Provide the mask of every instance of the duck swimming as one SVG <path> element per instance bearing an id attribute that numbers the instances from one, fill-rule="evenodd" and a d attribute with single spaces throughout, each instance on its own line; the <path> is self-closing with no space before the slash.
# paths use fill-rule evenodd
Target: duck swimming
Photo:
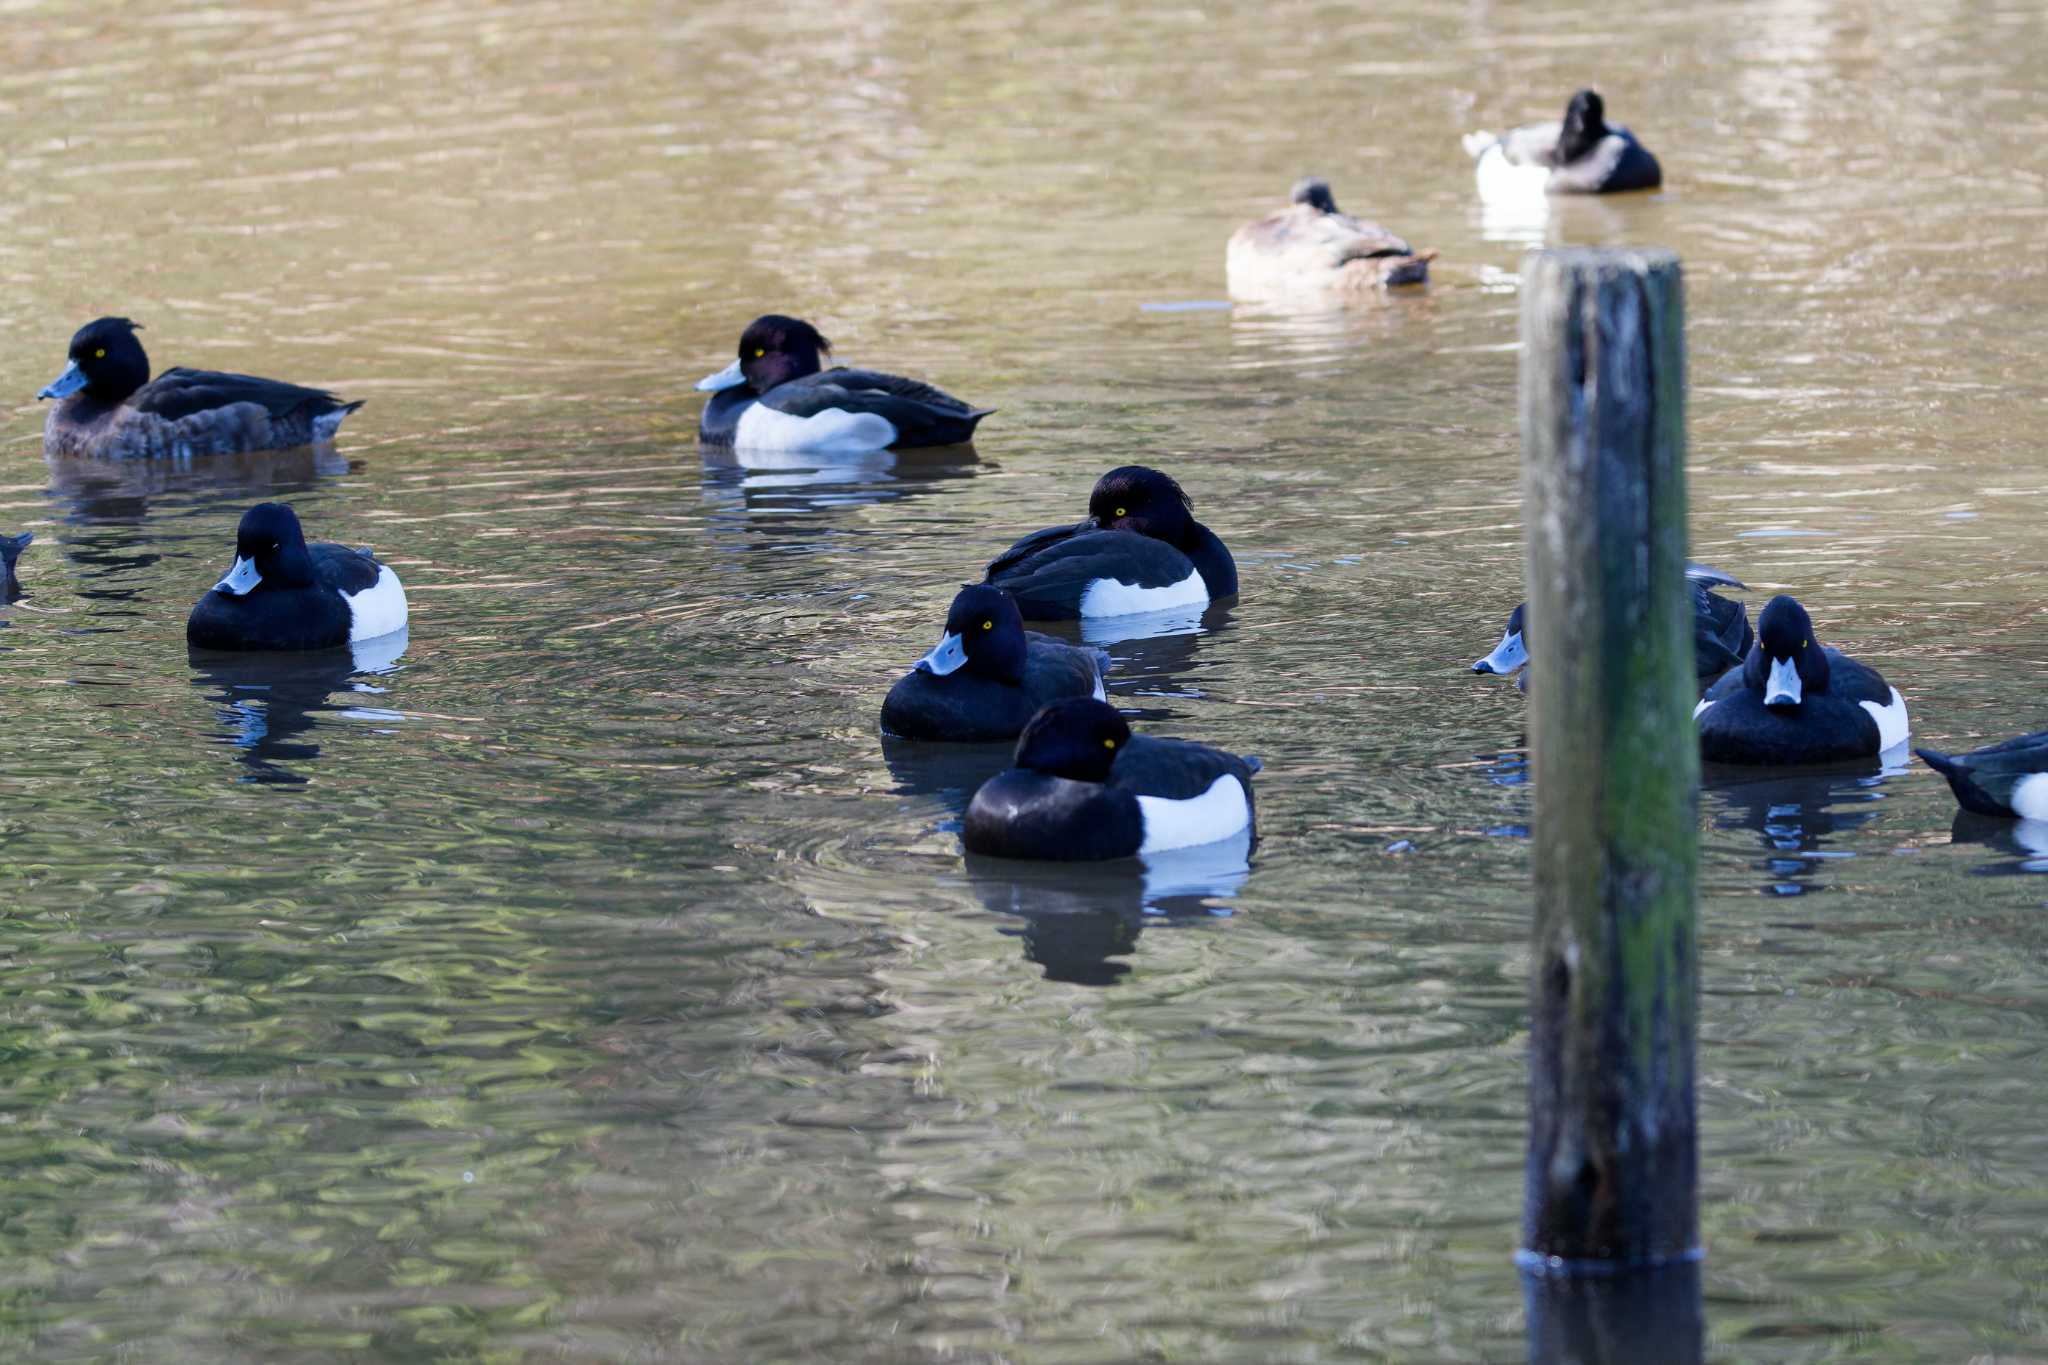
<path id="1" fill-rule="evenodd" d="M 887 449 L 963 444 L 972 441 L 978 422 L 995 410 L 975 408 L 932 386 L 899 376 L 841 367 L 824 370 L 821 357 L 831 351 L 831 343 L 808 322 L 772 313 L 754 320 L 741 336 L 735 363 L 696 384 L 698 390 L 714 393 L 700 419 L 699 440 L 706 444 L 807 453 L 857 453 Z"/>
<path id="2" fill-rule="evenodd" d="M 1741 662 L 1755 640 L 1743 604 L 1710 591 L 1714 586 L 1746 587 L 1738 579 L 1706 566 L 1688 562 L 1686 574 L 1693 596 L 1693 635 L 1696 672 L 1701 689 Z M 1523 668 L 1529 657 L 1524 636 L 1525 602 L 1512 611 L 1502 638 L 1491 653 L 1470 665 L 1473 673 L 1509 675 Z M 1527 692 L 1529 674 L 1517 677 L 1517 689 Z"/>
<path id="3" fill-rule="evenodd" d="M 194 607 L 188 619 L 187 644 L 200 649 L 234 651 L 300 651 L 333 648 L 390 634 L 408 624 L 406 593 L 396 574 L 367 551 L 330 543 L 307 544 L 293 507 L 282 503 L 262 503 L 246 511 L 239 524 L 235 558 L 231 569 Z"/>
<path id="4" fill-rule="evenodd" d="M 1482 199 L 1509 200 L 1540 194 L 1597 194 L 1659 188 L 1662 171 L 1657 161 L 1626 128 L 1605 123 L 1603 99 L 1593 90 L 1583 89 L 1573 94 L 1562 121 L 1523 125 L 1498 135 L 1482 131 L 1464 135 L 1463 146 L 1476 161 L 1475 170 Z"/>
<path id="5" fill-rule="evenodd" d="M 1817 641 L 1808 612 L 1793 597 L 1773 597 L 1758 617 L 1755 643 L 1740 668 L 1732 669 L 1708 689 L 1694 712 L 1705 760 L 1755 766 L 1813 764 L 1874 757 L 1904 742 L 1910 733 L 1905 700 L 1876 671 Z"/>
<path id="6" fill-rule="evenodd" d="M 1111 706 L 1091 698 L 1053 703 L 1032 719 L 1018 740 L 1013 767 L 989 779 L 974 793 L 964 818 L 963 842 L 970 853 L 1010 858 L 1067 861 L 1104 860 L 1194 846 L 1230 838 L 1254 827 L 1252 781 L 1258 762 L 1196 743 L 1132 735 L 1126 722 Z"/>
<path id="7" fill-rule="evenodd" d="M 964 587 L 951 603 L 940 641 L 889 691 L 880 713 L 883 731 L 903 738 L 985 742 L 1012 739 L 1049 703 L 1068 698 L 1105 698 L 1101 672 L 1106 659 L 1098 650 L 1070 645 L 1024 629 L 1015 600 L 995 588 L 977 585 Z"/>
<path id="8" fill-rule="evenodd" d="M 347 415 L 363 405 L 321 390 L 240 374 L 173 368 L 150 381 L 148 358 L 135 334 L 141 325 L 125 318 L 103 317 L 82 327 L 71 340 L 67 368 L 36 397 L 60 400 L 45 419 L 45 454 L 137 459 L 167 459 L 283 449 L 330 441 Z"/>
<path id="9" fill-rule="evenodd" d="M 1975 814 L 2048 822 L 2048 730 L 2025 735 L 1955 756 L 1926 748 L 1915 751 L 1922 760 L 1944 776 L 1961 806 Z"/>
<path id="10" fill-rule="evenodd" d="M 1025 619 L 1044 620 L 1112 616 L 1198 606 L 1238 594 L 1237 572 L 1229 551 L 1215 534 L 1192 518 L 1190 501 L 1177 483 L 1162 472 L 1144 466 L 1122 466 L 1103 475 L 1092 489 L 1087 517 L 1077 525 L 1044 529 L 1022 538 L 987 566 L 984 581 L 1012 595 Z"/>
<path id="11" fill-rule="evenodd" d="M 1289 206 L 1237 228 L 1228 241 L 1226 256 L 1228 287 L 1233 296 L 1252 298 L 1302 292 L 1364 293 L 1384 287 L 1425 283 L 1434 251 L 1418 252 L 1386 229 L 1339 211 L 1326 180 L 1308 176 L 1294 185 Z"/>

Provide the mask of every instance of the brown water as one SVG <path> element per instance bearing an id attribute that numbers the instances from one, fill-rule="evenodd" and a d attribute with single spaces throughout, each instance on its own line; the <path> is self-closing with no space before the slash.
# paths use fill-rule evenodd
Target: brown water
<path id="1" fill-rule="evenodd" d="M 1520 1189 L 1527 903 L 1521 700 L 1466 671 L 1519 596 L 1513 272 L 1529 240 L 1668 244 L 1689 275 L 1695 555 L 1809 604 L 1827 637 L 1883 668 L 1912 701 L 1917 742 L 1953 747 L 2044 725 L 2041 553 L 2047 19 L 2037 5 L 1698 4 L 1672 16 L 1564 6 L 1146 8 L 1106 5 L 466 6 L 341 0 L 161 16 L 138 7 L 0 4 L 1 530 L 34 529 L 23 602 L 0 610 L 0 1043 L 0 1355 L 41 1360 L 1515 1360 L 1524 1350 L 1513 1251 Z M 2007 829 L 1953 831 L 1948 791 L 1918 768 L 1717 787 L 1704 798 L 1703 1208 L 1711 1350 L 1722 1361 L 1945 1360 L 2033 1355 L 2048 1332 L 2048 915 L 2044 856 Z M 1136 459 L 1176 472 L 1238 555 L 1245 595 L 1194 633 L 1117 645 L 1112 696 L 1150 728 L 1262 754 L 1262 835 L 1250 872 L 1179 885 L 962 864 L 954 828 L 966 790 L 1001 756 L 885 752 L 874 721 L 886 684 L 931 643 L 950 591 L 1018 531 L 1075 517 L 1097 472 Z M 369 399 L 337 450 L 166 469 L 44 464 L 36 404 L 74 326 L 106 311 L 141 319 L 154 360 L 270 373 Z M 752 471 L 698 453 L 693 382 L 767 308 L 812 317 L 852 360 L 921 376 L 997 408 L 978 456 Z M 251 501 L 289 496 L 316 534 L 380 546 L 412 592 L 410 647 L 392 669 L 192 665 L 180 629 Z M 1223 238 L 1313 168 L 1346 205 L 1442 252 L 1431 291 L 1333 318 L 1175 307 L 1221 299 Z M 1667 191 L 1516 224 L 1480 214 L 1457 133 L 1554 113 L 1586 82 L 1663 157 Z"/>

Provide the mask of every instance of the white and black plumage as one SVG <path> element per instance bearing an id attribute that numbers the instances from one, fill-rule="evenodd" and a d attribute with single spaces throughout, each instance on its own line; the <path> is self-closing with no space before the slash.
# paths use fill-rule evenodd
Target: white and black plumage
<path id="1" fill-rule="evenodd" d="M 978 423 L 994 409 L 977 409 L 931 385 L 895 375 L 841 367 L 824 370 L 822 359 L 832 344 L 808 322 L 780 315 L 765 315 L 751 323 L 741 337 L 735 363 L 697 383 L 698 390 L 714 393 L 700 419 L 699 440 L 708 445 L 807 453 L 858 453 L 878 450 L 964 444 L 972 440 Z"/>
<path id="2" fill-rule="evenodd" d="M 1226 258 L 1228 286 L 1232 296 L 1254 299 L 1307 295 L 1364 294 L 1383 287 L 1424 283 L 1434 251 L 1419 252 L 1387 229 L 1339 211 L 1327 181 L 1309 176 L 1294 185 L 1289 206 L 1239 227 L 1228 240 Z"/>
<path id="3" fill-rule="evenodd" d="M 1174 479 L 1144 466 L 1124 466 L 1104 474 L 1091 492 L 1088 517 L 1076 525 L 1043 529 L 1019 540 L 987 566 L 984 581 L 1014 596 L 1025 619 L 1048 620 L 1102 617 L 1194 607 L 1238 594 L 1235 562 L 1218 536 L 1192 518 L 1189 500 Z"/>
<path id="4" fill-rule="evenodd" d="M 1907 709 L 1901 694 L 1875 670 L 1817 642 L 1809 614 L 1794 598 L 1780 595 L 1766 605 L 1757 622 L 1756 641 L 1741 667 L 1730 670 L 1705 693 L 1695 710 L 1703 759 L 1732 764 L 1783 766 L 1872 758 L 1905 742 L 1909 733 Z"/>
<path id="5" fill-rule="evenodd" d="M 999 590 L 981 585 L 964 586 L 951 603 L 939 643 L 890 689 L 881 710 L 884 733 L 912 739 L 988 742 L 1013 739 L 1045 705 L 1068 698 L 1104 698 L 1102 672 L 1108 658 L 1096 649 L 1071 645 L 1025 629 L 1015 601 Z"/>
<path id="6" fill-rule="evenodd" d="M 2048 822 L 2048 730 L 2021 736 L 1966 753 L 1950 754 L 1930 749 L 1919 749 L 1914 752 L 1947 780 L 1960 805 L 1976 814 Z"/>
<path id="7" fill-rule="evenodd" d="M 1483 131 L 1464 135 L 1463 146 L 1474 159 L 1480 197 L 1491 202 L 1510 201 L 1543 194 L 1597 194 L 1659 188 L 1662 171 L 1655 157 L 1625 128 L 1604 121 L 1604 103 L 1597 93 L 1589 89 L 1575 92 L 1561 121 L 1523 125 L 1498 135 Z"/>
<path id="8" fill-rule="evenodd" d="M 1135 736 L 1114 709 L 1094 699 L 1054 703 L 1032 720 L 1019 739 L 1013 767 L 986 781 L 971 798 L 962 829 L 968 852 L 998 857 L 1064 861 L 1112 859 L 1212 843 L 1256 828 L 1251 784 L 1258 762 L 1195 743 Z"/>
<path id="9" fill-rule="evenodd" d="M 1714 586 L 1746 587 L 1739 580 L 1718 570 L 1688 562 L 1686 574 L 1693 597 L 1693 634 L 1696 674 L 1702 689 L 1742 661 L 1755 640 L 1743 604 L 1710 591 Z M 1492 651 L 1471 665 L 1473 673 L 1507 675 L 1520 671 L 1530 658 L 1524 633 L 1526 602 L 1512 611 L 1501 639 Z M 1517 689 L 1527 692 L 1529 674 L 1524 671 L 1517 679 Z"/>
<path id="10" fill-rule="evenodd" d="M 397 575 L 367 551 L 330 543 L 307 544 L 296 513 L 287 503 L 262 503 L 247 511 L 239 524 L 235 559 L 229 572 L 197 602 L 188 619 L 187 643 L 199 649 L 245 651 L 297 651 L 333 648 L 389 634 L 407 625 L 407 601 Z"/>
<path id="11" fill-rule="evenodd" d="M 148 358 L 135 334 L 139 325 L 126 318 L 105 317 L 88 324 L 73 335 L 66 370 L 37 396 L 59 400 L 45 420 L 45 455 L 167 459 L 286 449 L 332 440 L 342 421 L 362 403 L 344 401 L 326 391 L 248 375 L 173 367 L 150 381 Z"/>

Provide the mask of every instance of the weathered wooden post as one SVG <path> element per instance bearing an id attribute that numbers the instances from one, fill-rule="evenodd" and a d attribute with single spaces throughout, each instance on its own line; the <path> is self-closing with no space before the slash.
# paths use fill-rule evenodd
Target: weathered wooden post
<path id="1" fill-rule="evenodd" d="M 1631 1276 L 1677 1266 L 1697 1297 L 1697 1162 L 1695 1133 L 1697 737 L 1690 716 L 1695 694 L 1686 532 L 1683 307 L 1679 263 L 1670 251 L 1571 248 L 1533 253 L 1522 268 L 1521 420 L 1524 463 L 1532 768 L 1536 799 L 1530 1125 L 1521 1265 L 1530 1277 L 1532 1355 L 1548 1340 L 1603 1342 L 1595 1354 L 1534 1355 L 1536 1359 L 1681 1361 L 1700 1358 L 1699 1314 L 1633 1313 L 1622 1296 L 1571 1289 L 1574 1275 Z M 1648 1320 L 1691 1340 L 1610 1342 L 1603 1331 L 1556 1334 L 1557 1322 L 1605 1307 L 1617 1330 Z"/>

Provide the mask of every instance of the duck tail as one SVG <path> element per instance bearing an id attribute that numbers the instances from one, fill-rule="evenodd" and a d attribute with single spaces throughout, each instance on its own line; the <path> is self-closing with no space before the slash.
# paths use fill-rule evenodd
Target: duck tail
<path id="1" fill-rule="evenodd" d="M 992 408 L 978 409 L 969 410 L 964 416 L 963 420 L 967 421 L 971 429 L 987 416 L 994 414 L 999 410 Z"/>
<path id="2" fill-rule="evenodd" d="M 1255 755 L 1242 755 L 1241 757 L 1253 774 L 1261 773 L 1265 766 L 1262 759 Z"/>
<path id="3" fill-rule="evenodd" d="M 1927 748 L 1915 748 L 1914 753 L 1937 772 L 1951 779 L 1959 773 L 1960 767 L 1951 755 Z"/>

